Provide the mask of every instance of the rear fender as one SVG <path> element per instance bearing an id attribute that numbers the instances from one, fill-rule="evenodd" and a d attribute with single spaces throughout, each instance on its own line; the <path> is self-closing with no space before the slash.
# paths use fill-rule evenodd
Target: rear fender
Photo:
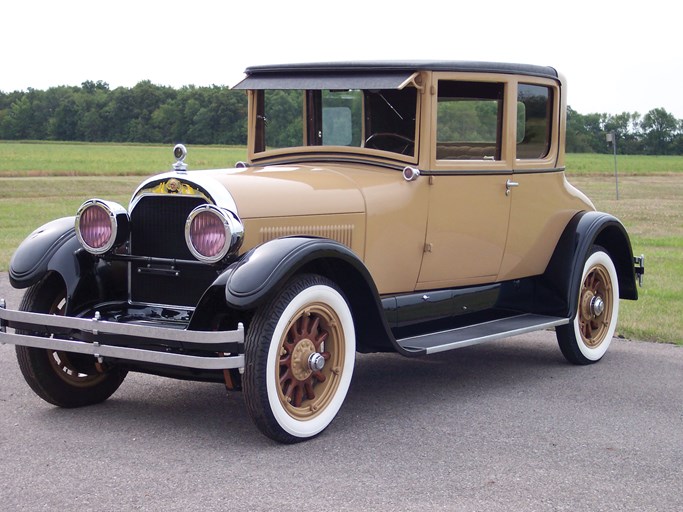
<path id="1" fill-rule="evenodd" d="M 584 263 L 594 245 L 602 246 L 609 254 L 615 265 L 619 281 L 620 298 L 634 300 L 638 299 L 632 249 L 629 237 L 622 223 L 611 215 L 600 212 L 589 211 L 579 213 L 571 219 L 559 240 L 552 257 L 540 281 L 540 292 L 538 296 L 537 311 L 574 319 L 578 305 L 578 299 Z"/>

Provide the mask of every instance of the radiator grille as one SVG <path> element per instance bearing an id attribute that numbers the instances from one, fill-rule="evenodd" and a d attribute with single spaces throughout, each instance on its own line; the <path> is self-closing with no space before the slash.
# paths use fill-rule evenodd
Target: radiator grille
<path id="1" fill-rule="evenodd" d="M 186 245 L 184 231 L 188 215 L 194 208 L 207 202 L 203 198 L 175 195 L 161 195 L 142 197 L 131 213 L 131 254 L 135 256 L 145 256 L 181 260 L 195 260 Z M 146 262 L 131 262 L 130 299 L 136 302 L 171 305 L 194 306 L 206 289 L 216 277 L 216 271 L 208 267 L 177 264 L 172 267 L 173 272 L 161 273 L 149 273 Z M 158 265 L 152 265 L 156 269 L 171 269 L 170 265 Z"/>
<path id="2" fill-rule="evenodd" d="M 174 195 L 161 195 L 159 196 L 148 196 L 141 198 L 131 213 L 131 254 L 139 256 L 146 256 L 192 260 L 195 259 L 190 252 L 185 242 L 185 223 L 190 212 L 196 207 L 207 202 L 203 198 Z"/>

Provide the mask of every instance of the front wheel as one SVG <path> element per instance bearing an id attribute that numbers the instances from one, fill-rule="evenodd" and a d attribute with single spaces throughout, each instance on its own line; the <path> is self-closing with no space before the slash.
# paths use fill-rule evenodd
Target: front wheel
<path id="1" fill-rule="evenodd" d="M 556 327 L 557 338 L 561 350 L 566 359 L 572 363 L 584 365 L 599 361 L 607 351 L 616 329 L 619 306 L 619 285 L 615 266 L 609 254 L 601 247 L 595 246 L 585 262 L 579 292 L 577 313 L 570 324 Z"/>
<path id="2" fill-rule="evenodd" d="M 126 372 L 117 368 L 107 369 L 97 363 L 93 356 L 21 346 L 16 346 L 16 353 L 20 369 L 27 383 L 36 394 L 47 402 L 62 407 L 71 408 L 99 403 L 110 397 L 118 388 L 126 376 Z M 53 274 L 29 288 L 20 304 L 19 310 L 60 315 L 65 314 L 66 292 L 62 279 Z M 26 331 L 17 331 L 27 334 L 32 334 Z"/>
<path id="3" fill-rule="evenodd" d="M 341 407 L 349 388 L 354 367 L 356 346 L 354 323 L 348 303 L 336 285 L 324 277 L 310 274 L 295 277 L 255 313 L 248 330 L 245 342 L 246 369 L 243 379 L 243 388 L 248 411 L 255 424 L 267 436 L 282 443 L 294 443 L 314 437 L 324 430 L 332 421 Z"/>

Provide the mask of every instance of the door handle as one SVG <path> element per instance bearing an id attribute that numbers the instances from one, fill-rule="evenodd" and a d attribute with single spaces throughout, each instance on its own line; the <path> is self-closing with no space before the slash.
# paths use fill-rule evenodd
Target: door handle
<path id="1" fill-rule="evenodd" d="M 507 197 L 510 193 L 510 189 L 514 187 L 518 187 L 520 183 L 510 180 L 511 179 L 507 179 L 506 184 L 506 191 L 505 193 Z"/>

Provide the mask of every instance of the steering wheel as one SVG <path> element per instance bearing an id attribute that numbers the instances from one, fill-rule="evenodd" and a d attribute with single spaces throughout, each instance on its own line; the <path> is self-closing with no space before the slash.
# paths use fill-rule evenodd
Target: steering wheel
<path id="1" fill-rule="evenodd" d="M 408 137 L 397 133 L 389 132 L 379 132 L 370 135 L 365 141 L 364 147 L 368 148 L 389 151 L 404 154 L 413 154 L 414 141 Z"/>

